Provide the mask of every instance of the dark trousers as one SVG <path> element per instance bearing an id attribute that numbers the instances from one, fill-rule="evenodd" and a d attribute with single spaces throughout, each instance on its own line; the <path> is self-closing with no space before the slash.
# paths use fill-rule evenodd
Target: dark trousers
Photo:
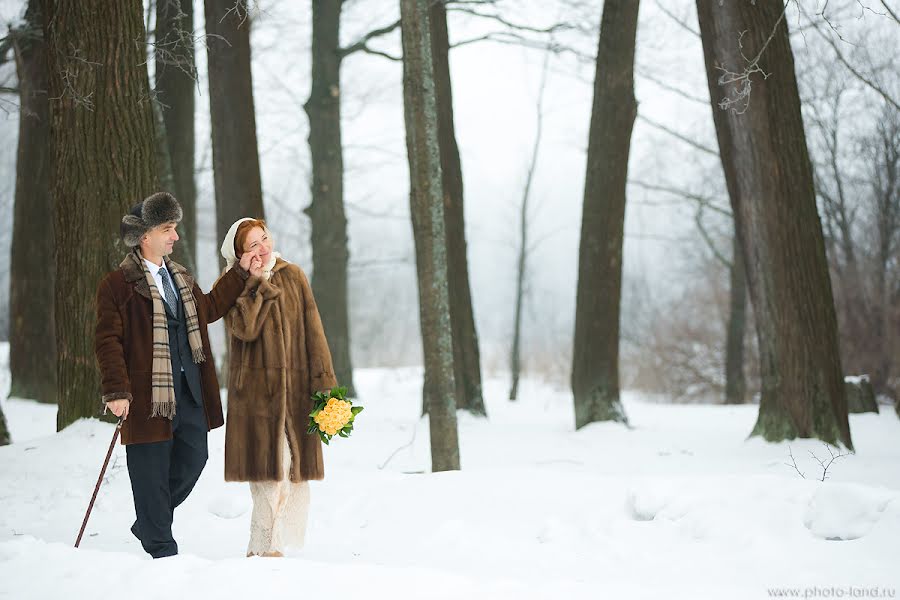
<path id="1" fill-rule="evenodd" d="M 175 378 L 176 414 L 173 420 L 173 439 L 156 443 L 133 444 L 126 446 L 127 464 L 132 487 L 137 520 L 131 530 L 140 540 L 145 551 L 155 558 L 177 555 L 178 548 L 172 534 L 173 510 L 182 503 L 191 492 L 205 465 L 208 457 L 207 436 L 207 422 L 203 406 L 191 396 L 183 371 Z"/>

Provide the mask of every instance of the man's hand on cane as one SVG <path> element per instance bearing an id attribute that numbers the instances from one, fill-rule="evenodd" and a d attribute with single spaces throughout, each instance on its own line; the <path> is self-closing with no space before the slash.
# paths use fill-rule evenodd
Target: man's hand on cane
<path id="1" fill-rule="evenodd" d="M 116 417 L 120 417 L 124 420 L 127 419 L 130 403 L 127 399 L 121 399 L 117 400 L 114 400 L 107 402 L 106 406 Z"/>

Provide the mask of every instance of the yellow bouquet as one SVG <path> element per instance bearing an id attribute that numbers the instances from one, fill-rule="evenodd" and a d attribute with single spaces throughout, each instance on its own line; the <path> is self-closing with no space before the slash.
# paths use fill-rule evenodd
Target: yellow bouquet
<path id="1" fill-rule="evenodd" d="M 322 441 L 327 445 L 333 436 L 348 437 L 353 429 L 353 423 L 357 414 L 363 410 L 363 406 L 353 406 L 351 401 L 345 397 L 348 391 L 346 387 L 337 387 L 325 392 L 318 392 L 312 396 L 313 402 L 313 409 L 309 416 L 308 434 L 318 433 Z"/>

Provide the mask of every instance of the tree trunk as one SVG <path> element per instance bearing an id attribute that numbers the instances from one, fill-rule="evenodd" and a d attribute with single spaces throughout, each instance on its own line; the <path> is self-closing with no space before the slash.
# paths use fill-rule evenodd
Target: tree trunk
<path id="1" fill-rule="evenodd" d="M 126 250 L 119 238 L 120 220 L 130 207 L 154 191 L 156 184 L 153 119 L 143 43 L 146 38 L 141 2 L 134 0 L 111 2 L 104 0 L 82 0 L 75 2 L 44 0 L 42 5 L 49 66 L 52 158 L 51 193 L 55 206 L 56 274 L 56 339 L 58 355 L 58 430 L 83 417 L 97 416 L 101 409 L 99 379 L 93 350 L 96 288 L 102 276 L 119 265 Z"/>
<path id="2" fill-rule="evenodd" d="M 155 41 L 157 46 L 155 65 L 156 99 L 161 106 L 165 148 L 167 149 L 171 186 L 164 186 L 175 195 L 183 209 L 183 219 L 178 229 L 181 240 L 176 246 L 172 258 L 196 274 L 196 242 L 197 238 L 196 211 L 196 191 L 194 172 L 195 135 L 194 131 L 196 70 L 194 54 L 195 50 L 193 38 L 193 0 L 157 0 Z"/>
<path id="3" fill-rule="evenodd" d="M 313 0 L 312 85 L 309 98 L 304 106 L 310 122 L 309 144 L 312 160 L 312 201 L 305 211 L 310 218 L 313 271 L 311 280 L 332 355 L 337 380 L 349 389 L 349 396 L 356 396 L 353 380 L 348 309 L 348 264 L 349 260 L 347 222 L 344 210 L 343 185 L 343 167 L 340 110 L 341 106 L 340 79 L 341 60 L 339 33 L 342 0 Z"/>
<path id="4" fill-rule="evenodd" d="M 449 40 L 445 2 L 440 1 L 431 3 L 429 19 L 438 126 L 438 137 L 443 183 L 442 187 L 445 221 L 450 303 L 450 315 L 456 387 L 456 407 L 477 415 L 486 416 L 482 390 L 479 347 L 473 312 L 468 270 L 464 212 L 463 180 L 460 156 L 455 134 L 449 61 Z"/>
<path id="5" fill-rule="evenodd" d="M 408 158 L 410 170 L 410 193 L 411 215 L 416 251 L 421 327 L 425 369 L 431 376 L 425 380 L 430 389 L 423 389 L 423 397 L 429 400 L 428 408 L 431 437 L 432 471 L 456 470 L 460 468 L 455 399 L 455 386 L 448 284 L 448 277 L 438 125 L 428 12 L 430 0 L 400 0 L 403 59 L 404 112 Z"/>
<path id="6" fill-rule="evenodd" d="M 0 407 L 0 446 L 7 445 L 11 443 L 11 436 L 10 436 L 5 416 L 2 410 L 2 407 Z"/>
<path id="7" fill-rule="evenodd" d="M 590 127 L 579 258 L 572 379 L 577 429 L 596 421 L 628 422 L 619 397 L 619 331 L 626 183 L 631 136 L 637 108 L 633 90 L 634 53 L 639 4 L 638 0 L 606 0 L 604 4 L 596 66 L 593 103 Z"/>
<path id="8" fill-rule="evenodd" d="M 512 381 L 508 399 L 512 401 L 517 400 L 518 389 L 521 367 L 521 328 L 525 291 L 525 282 L 527 266 L 527 259 L 529 250 L 528 221 L 530 193 L 536 167 L 541 142 L 543 126 L 543 99 L 546 86 L 546 78 L 548 70 L 550 53 L 546 52 L 544 59 L 540 88 L 537 105 L 536 133 L 522 197 L 519 215 L 519 249 L 518 247 L 513 340 L 510 359 L 510 368 Z"/>
<path id="9" fill-rule="evenodd" d="M 746 275 L 737 234 L 732 236 L 732 259 L 730 267 L 730 303 L 726 342 L 726 379 L 725 404 L 742 404 L 746 402 L 746 381 L 744 367 L 744 340 L 746 328 L 746 306 L 747 300 Z"/>
<path id="10" fill-rule="evenodd" d="M 847 397 L 848 413 L 863 413 L 870 412 L 879 413 L 879 410 L 873 385 L 867 375 L 860 376 L 851 376 L 845 378 L 845 388 Z"/>
<path id="11" fill-rule="evenodd" d="M 15 37 L 16 63 L 20 94 L 19 127 L 15 199 L 11 251 L 10 294 L 10 344 L 9 361 L 11 381 L 10 396 L 33 399 L 47 403 L 57 403 L 56 372 L 56 354 L 53 311 L 54 301 L 54 243 L 52 218 L 53 208 L 50 193 L 50 120 L 48 94 L 49 89 L 47 59 L 41 25 L 41 16 L 37 0 L 29 0 L 23 28 L 9 33 Z"/>
<path id="12" fill-rule="evenodd" d="M 821 224 L 817 213 L 811 168 L 802 120 L 784 5 L 778 0 L 720 3 L 715 0 L 697 0 L 697 7 L 720 152 L 746 268 L 756 322 L 761 363 L 762 391 L 758 421 L 752 433 L 772 442 L 809 436 L 852 448 L 838 342 L 836 319 Z M 751 71 L 748 79 L 719 86 L 720 66 L 739 73 L 745 69 L 747 57 L 761 55 L 758 67 L 767 75 Z M 738 99 L 732 110 L 718 109 L 723 98 Z M 741 100 L 740 92 L 751 92 Z"/>
<path id="13" fill-rule="evenodd" d="M 264 218 L 263 204 L 251 74 L 250 24 L 246 0 L 205 0 L 205 11 L 207 35 L 210 109 L 216 206 L 217 240 L 223 240 L 232 223 L 243 217 Z"/>

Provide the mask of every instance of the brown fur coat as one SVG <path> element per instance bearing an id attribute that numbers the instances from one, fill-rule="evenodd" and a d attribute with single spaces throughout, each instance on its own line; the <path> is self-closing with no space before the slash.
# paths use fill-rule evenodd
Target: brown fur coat
<path id="1" fill-rule="evenodd" d="M 312 405 L 311 394 L 329 389 L 336 385 L 331 356 L 317 307 L 307 278 L 300 266 L 278 259 L 269 280 L 251 277 L 244 291 L 226 317 L 226 330 L 230 338 L 230 352 L 225 453 L 225 481 L 276 481 L 282 478 L 282 455 L 280 441 L 286 431 L 292 459 L 290 479 L 295 482 L 325 478 L 321 442 L 318 436 L 306 433 Z"/>
<path id="2" fill-rule="evenodd" d="M 152 322 L 153 313 L 150 288 L 144 272 L 129 260 L 124 260 L 119 269 L 108 274 L 99 284 L 96 301 L 97 315 L 95 338 L 95 353 L 101 376 L 102 398 L 104 402 L 119 399 L 130 399 L 129 417 L 123 422 L 121 433 L 122 444 L 149 443 L 172 439 L 172 421 L 162 417 L 151 418 L 151 368 L 153 351 Z M 204 353 L 207 359 L 199 364 L 203 401 L 209 430 L 222 426 L 224 422 L 218 382 L 207 331 L 207 325 L 221 318 L 232 306 L 245 284 L 246 271 L 235 269 L 219 279 L 209 294 L 204 294 L 188 272 L 180 265 L 170 261 L 171 271 L 181 273 L 193 293 L 197 305 L 199 325 Z"/>

